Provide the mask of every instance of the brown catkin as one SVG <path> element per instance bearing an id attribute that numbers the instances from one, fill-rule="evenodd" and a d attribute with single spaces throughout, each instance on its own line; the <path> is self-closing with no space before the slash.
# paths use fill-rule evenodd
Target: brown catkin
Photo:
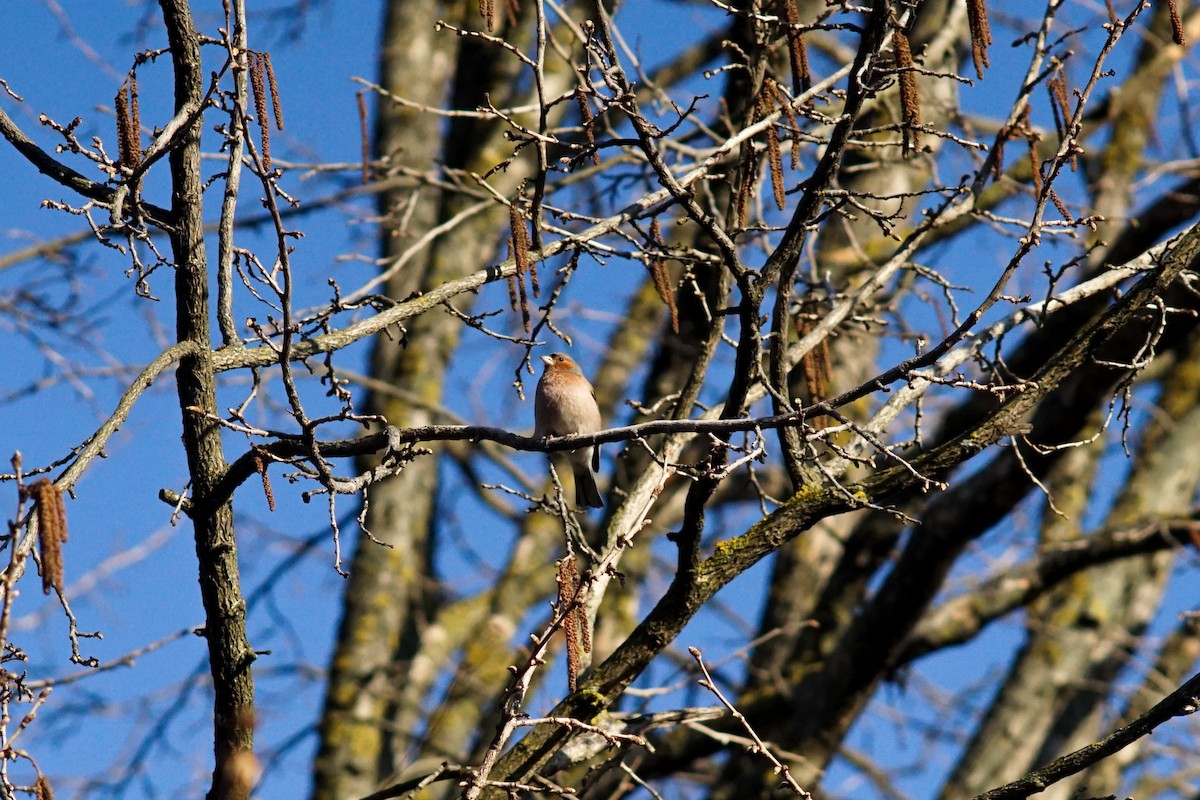
<path id="1" fill-rule="evenodd" d="M 1176 0 L 1167 0 L 1169 11 L 1172 30 L 1172 40 L 1176 45 L 1185 46 L 1186 40 L 1184 29 Z"/>
<path id="2" fill-rule="evenodd" d="M 513 256 L 515 260 L 518 275 L 523 276 L 530 268 L 529 254 L 529 237 L 524 218 L 518 202 L 514 201 L 509 206 L 509 218 L 513 247 Z"/>
<path id="3" fill-rule="evenodd" d="M 1047 87 L 1050 94 L 1052 108 L 1060 140 L 1064 140 L 1071 135 L 1070 126 L 1071 115 L 1070 106 L 1070 94 L 1063 67 L 1059 65 L 1057 73 L 1047 80 Z M 1077 158 L 1073 152 L 1070 157 L 1070 165 L 1072 170 L 1077 169 Z"/>
<path id="4" fill-rule="evenodd" d="M 577 627 L 580 633 L 580 642 L 582 651 L 586 653 L 592 653 L 592 640 L 591 631 L 587 619 L 587 614 L 585 606 L 585 597 L 580 597 L 574 612 L 577 618 Z M 578 588 L 582 583 L 580 576 L 578 574 L 577 566 L 574 566 L 576 574 L 575 579 L 578 593 Z"/>
<path id="5" fill-rule="evenodd" d="M 786 123 L 786 128 L 791 138 L 791 168 L 794 170 L 799 168 L 799 127 L 789 99 L 776 82 L 775 89 L 781 114 Z"/>
<path id="6" fill-rule="evenodd" d="M 593 165 L 599 165 L 600 161 L 595 145 L 593 121 L 594 117 L 591 111 L 587 96 L 582 86 L 576 86 L 575 95 L 580 112 L 583 130 L 591 155 Z"/>
<path id="7" fill-rule="evenodd" d="M 527 334 L 531 332 L 531 311 L 526 286 L 525 275 L 517 275 L 517 285 L 519 296 L 519 304 L 523 329 Z"/>
<path id="8" fill-rule="evenodd" d="M 140 164 L 141 160 L 140 135 L 141 126 L 140 117 L 140 104 L 136 72 L 131 71 L 128 80 L 130 100 L 130 116 L 131 136 L 135 161 Z"/>
<path id="9" fill-rule="evenodd" d="M 262 54 L 252 52 L 250 62 L 250 76 L 257 120 L 259 125 L 261 136 L 260 155 L 264 171 L 269 172 L 271 168 L 269 125 L 267 119 L 267 112 L 264 59 Z"/>
<path id="10" fill-rule="evenodd" d="M 1028 157 L 1031 174 L 1031 178 L 1034 188 L 1035 196 L 1040 195 L 1042 187 L 1042 177 L 1037 152 L 1037 145 L 1041 137 L 1033 127 L 1030 120 L 1031 113 L 1028 105 L 1026 105 L 1008 133 L 1010 137 L 1018 133 L 1025 139 L 1028 150 Z"/>
<path id="11" fill-rule="evenodd" d="M 993 147 L 994 155 L 991 172 L 994 179 L 999 180 L 1003 174 L 1004 150 L 1008 134 L 1007 130 L 1004 135 L 998 137 L 996 142 Z"/>
<path id="12" fill-rule="evenodd" d="M 357 93 L 357 104 L 359 116 L 362 165 L 362 179 L 363 185 L 369 184 L 371 179 L 371 170 L 370 155 L 371 149 L 368 125 L 368 112 L 365 97 L 365 92 L 361 91 Z"/>
<path id="13" fill-rule="evenodd" d="M 60 489 L 48 479 L 42 478 L 28 488 L 28 493 L 36 505 L 39 532 L 39 544 L 42 563 L 43 592 L 48 595 L 52 589 L 57 589 L 61 592 L 63 585 L 63 570 L 62 543 L 67 541 L 68 537 L 65 507 Z"/>
<path id="14" fill-rule="evenodd" d="M 114 100 L 114 106 L 117 129 L 118 161 L 119 166 L 128 169 L 130 161 L 128 147 L 128 121 L 129 117 L 127 85 L 123 83 L 119 88 Z"/>
<path id="15" fill-rule="evenodd" d="M 511 274 L 507 279 L 508 292 L 510 304 L 510 308 L 515 312 L 519 309 L 518 295 L 516 287 L 516 280 L 517 276 Z M 509 239 L 508 257 L 512 259 L 515 248 L 511 235 Z"/>
<path id="16" fill-rule="evenodd" d="M 507 279 L 508 292 L 510 304 L 510 308 L 514 311 L 519 310 L 519 304 L 516 283 L 516 276 L 509 276 Z M 511 239 L 510 241 L 510 248 L 511 246 Z"/>
<path id="17" fill-rule="evenodd" d="M 1068 208 L 1052 187 L 1048 193 L 1051 200 L 1064 219 L 1069 222 L 1073 219 Z"/>
<path id="18" fill-rule="evenodd" d="M 657 255 L 665 245 L 662 239 L 660 226 L 657 216 L 652 220 L 650 229 L 651 249 L 655 254 L 648 260 L 648 265 L 657 293 L 669 310 L 670 314 L 673 332 L 679 334 L 679 323 L 678 312 L 674 296 L 674 291 L 671 285 L 667 261 Z"/>
<path id="19" fill-rule="evenodd" d="M 284 124 L 279 94 L 273 69 L 270 54 L 265 51 L 262 56 L 265 67 L 267 81 L 270 94 L 273 116 L 274 116 L 276 129 L 280 131 L 284 130 Z"/>
<path id="20" fill-rule="evenodd" d="M 514 201 L 509 205 L 509 216 L 511 235 L 512 252 L 516 265 L 516 286 L 519 297 L 519 305 L 524 330 L 528 333 L 531 329 L 531 313 L 528 301 L 525 279 L 526 274 L 531 271 L 529 252 L 530 238 L 518 202 Z"/>
<path id="21" fill-rule="evenodd" d="M 570 560 L 570 570 L 572 575 L 573 595 L 577 600 L 573 613 L 576 618 L 576 625 L 579 635 L 579 640 L 582 652 L 588 653 L 592 652 L 592 637 L 587 621 L 587 615 L 585 606 L 586 592 L 580 592 L 583 585 L 582 577 L 579 572 L 577 560 L 572 556 Z"/>
<path id="22" fill-rule="evenodd" d="M 740 172 L 740 184 L 734 200 L 735 225 L 740 228 L 745 228 L 750 201 L 757 190 L 759 157 L 752 141 L 743 142 L 739 168 Z M 762 119 L 763 96 L 761 90 L 755 102 L 750 123 L 753 124 Z"/>
<path id="23" fill-rule="evenodd" d="M 738 228 L 745 228 L 749 203 L 755 188 L 756 168 L 757 164 L 753 152 L 747 154 L 743 161 L 743 166 L 741 180 L 735 200 L 735 223 Z"/>
<path id="24" fill-rule="evenodd" d="M 767 130 L 767 142 L 768 162 L 771 176 L 774 199 L 779 210 L 783 210 L 786 205 L 786 200 L 780 144 L 778 129 L 773 123 Z M 768 79 L 763 85 L 763 117 L 771 114 L 779 100 L 774 82 Z"/>
<path id="25" fill-rule="evenodd" d="M 129 83 L 122 84 L 114 100 L 115 112 L 117 124 L 118 156 L 118 163 L 124 170 L 131 171 L 136 168 L 140 160 L 139 138 L 134 123 L 131 108 Z"/>
<path id="26" fill-rule="evenodd" d="M 785 0 L 785 15 L 789 27 L 787 39 L 794 94 L 799 95 L 808 91 L 811 86 L 811 77 L 806 45 L 802 33 L 797 26 L 801 23 L 795 0 Z"/>
<path id="27" fill-rule="evenodd" d="M 560 560 L 557 564 L 558 604 L 560 611 L 567 609 L 563 621 L 569 692 L 576 692 L 580 668 L 580 656 L 579 641 L 582 633 L 579 629 L 579 616 L 576 609 L 571 606 L 575 601 L 578 585 L 575 560 L 573 555 Z"/>
<path id="28" fill-rule="evenodd" d="M 921 117 L 916 74 L 909 41 L 903 31 L 897 29 L 894 33 L 894 45 L 899 73 L 899 90 L 902 116 L 904 125 L 902 133 L 902 153 L 906 157 L 919 146 Z"/>
<path id="29" fill-rule="evenodd" d="M 36 800 L 54 800 L 54 794 L 48 779 L 44 774 L 40 774 L 38 777 L 34 787 L 34 792 Z"/>
<path id="30" fill-rule="evenodd" d="M 1069 94 L 1064 72 L 1060 64 L 1057 71 L 1048 78 L 1046 83 L 1057 131 L 1061 140 L 1067 136 L 1067 125 L 1070 118 L 1070 109 Z"/>
<path id="31" fill-rule="evenodd" d="M 276 507 L 273 492 L 268 473 L 266 460 L 260 455 L 256 455 L 254 463 L 255 467 L 261 478 L 265 497 L 268 503 L 269 511 L 274 512 Z"/>
<path id="32" fill-rule="evenodd" d="M 978 78 L 982 79 L 984 75 L 984 69 L 990 66 L 987 50 L 992 42 L 986 8 L 985 0 L 967 0 L 968 19 L 972 49 L 973 62 Z"/>

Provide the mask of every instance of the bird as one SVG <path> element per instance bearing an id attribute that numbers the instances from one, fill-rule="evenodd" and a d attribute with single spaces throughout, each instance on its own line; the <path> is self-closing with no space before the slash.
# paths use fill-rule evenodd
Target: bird
<path id="1" fill-rule="evenodd" d="M 536 390 L 534 408 L 535 425 L 534 438 L 594 433 L 602 429 L 601 417 L 592 386 L 573 359 L 564 353 L 553 353 L 540 358 L 545 366 Z M 596 484 L 595 473 L 599 469 L 600 453 L 599 445 L 558 454 L 555 463 L 569 462 L 574 479 L 576 507 L 602 508 L 603 504 Z"/>

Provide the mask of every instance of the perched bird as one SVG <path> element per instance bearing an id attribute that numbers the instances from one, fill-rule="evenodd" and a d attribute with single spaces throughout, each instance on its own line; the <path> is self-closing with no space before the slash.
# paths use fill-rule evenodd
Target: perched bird
<path id="1" fill-rule="evenodd" d="M 593 388 L 573 359 L 560 352 L 541 357 L 545 368 L 536 390 L 534 410 L 535 420 L 534 437 L 560 436 L 598 432 L 602 427 L 600 413 L 595 398 Z M 599 508 L 603 505 L 595 480 L 595 473 L 599 468 L 599 446 L 594 446 L 556 454 L 556 465 L 565 462 L 569 463 L 574 477 L 576 506 Z"/>

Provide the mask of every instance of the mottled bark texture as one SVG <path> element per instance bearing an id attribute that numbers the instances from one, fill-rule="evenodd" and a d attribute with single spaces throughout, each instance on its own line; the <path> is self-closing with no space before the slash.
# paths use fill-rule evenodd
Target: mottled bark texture
<path id="1" fill-rule="evenodd" d="M 253 781 L 254 685 L 251 667 L 255 657 L 246 635 L 246 606 L 241 590 L 231 503 L 214 506 L 208 500 L 227 468 L 218 426 L 206 416 L 219 414 L 211 353 L 209 275 L 204 236 L 200 136 L 204 116 L 198 114 L 182 132 L 170 155 L 173 229 L 170 239 L 175 273 L 176 328 L 178 342 L 191 341 L 201 346 L 200 355 L 183 357 L 176 372 L 184 443 L 192 489 L 193 523 L 213 692 L 214 745 L 216 760 L 209 800 L 249 798 Z M 201 65 L 200 42 L 186 0 L 160 0 L 174 67 L 175 112 L 199 108 L 207 76 Z"/>

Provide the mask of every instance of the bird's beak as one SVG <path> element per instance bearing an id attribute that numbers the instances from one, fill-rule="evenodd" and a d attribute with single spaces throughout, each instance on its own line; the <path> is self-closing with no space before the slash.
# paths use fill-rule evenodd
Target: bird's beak
<path id="1" fill-rule="evenodd" d="M 553 365 L 553 360 L 552 356 L 548 355 L 544 355 L 540 358 L 544 365 L 548 367 Z"/>

